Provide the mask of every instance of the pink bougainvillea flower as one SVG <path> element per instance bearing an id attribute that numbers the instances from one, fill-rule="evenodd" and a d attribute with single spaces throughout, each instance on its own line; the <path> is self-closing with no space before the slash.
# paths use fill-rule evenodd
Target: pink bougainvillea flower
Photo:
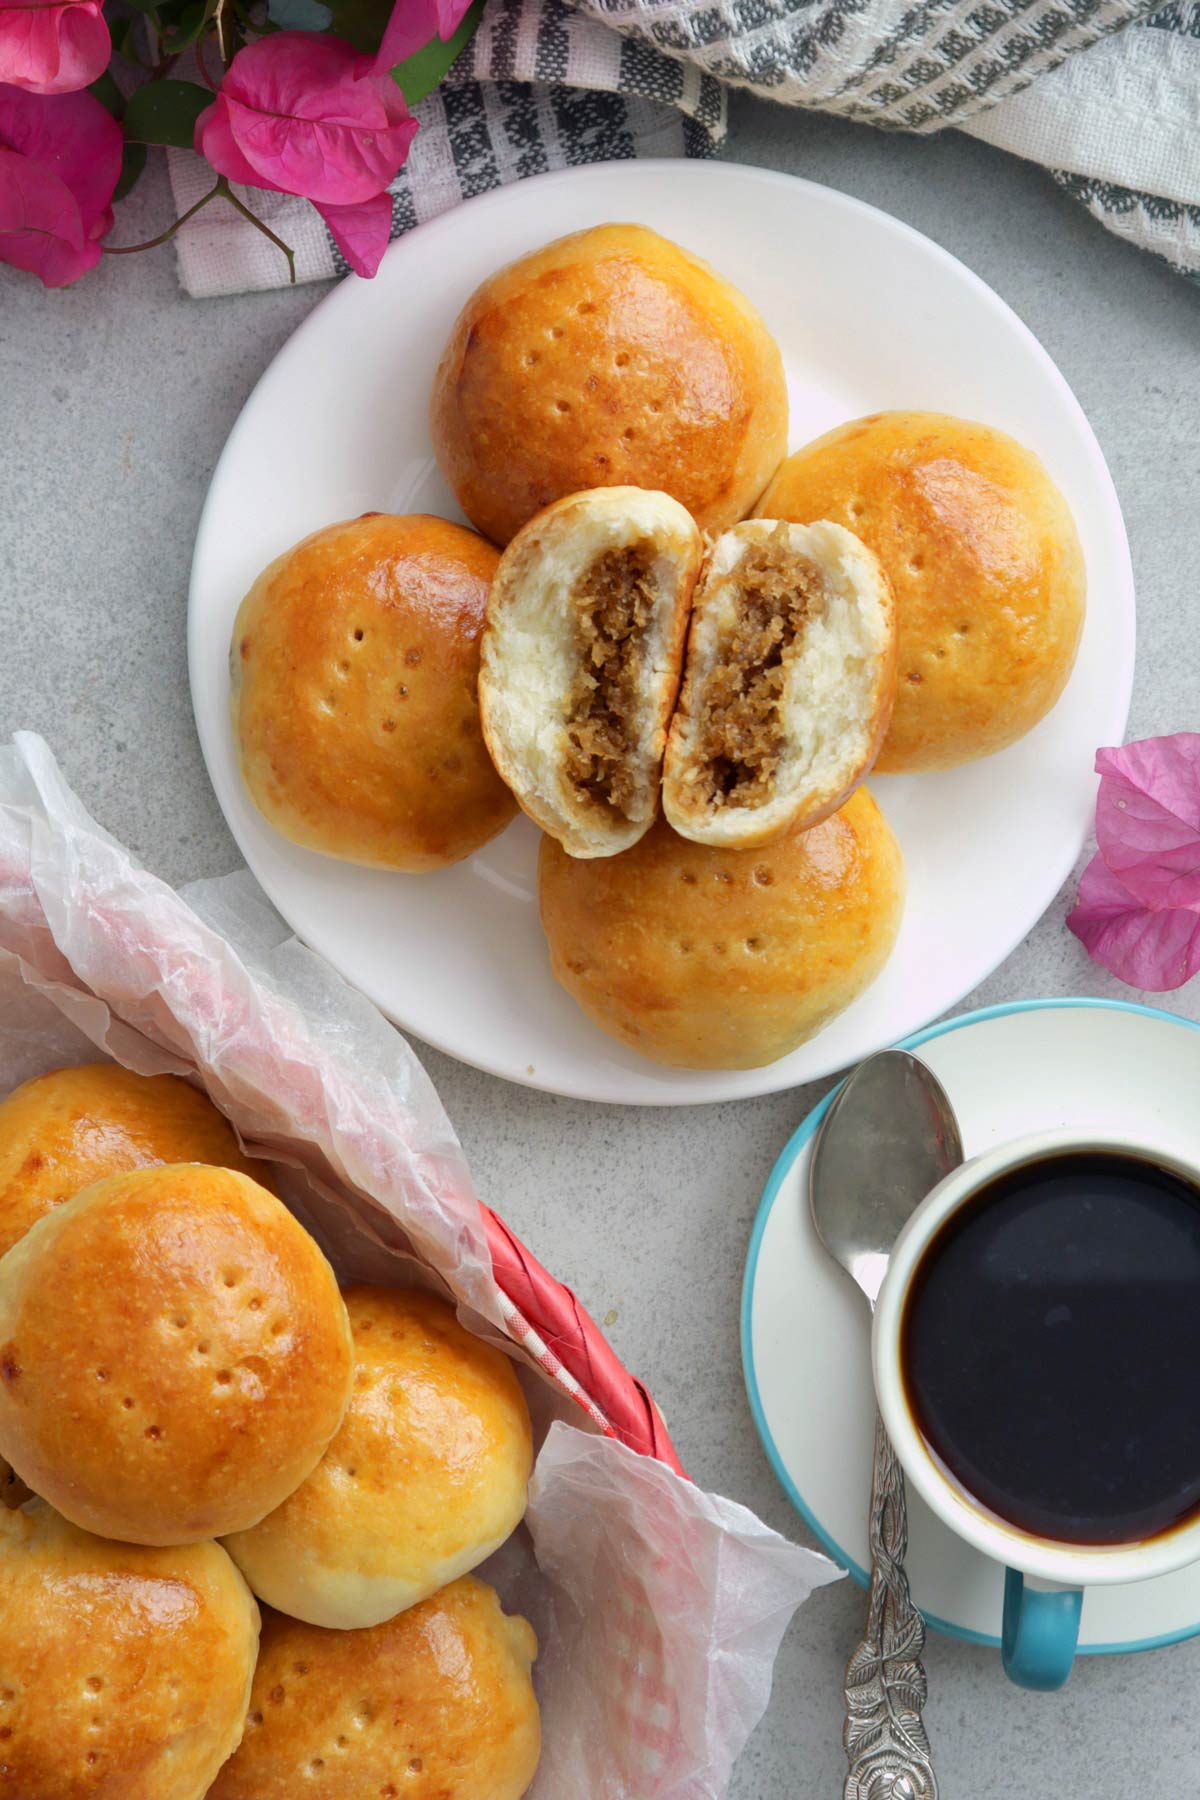
<path id="1" fill-rule="evenodd" d="M 1200 734 L 1183 733 L 1134 742 L 1118 749 L 1101 749 L 1095 763 L 1102 778 L 1096 816 L 1097 841 L 1105 862 L 1137 901 L 1154 910 L 1200 904 Z"/>
<path id="2" fill-rule="evenodd" d="M 1068 927 L 1080 939 L 1089 955 L 1121 980 L 1143 991 L 1161 992 L 1180 987 L 1200 969 L 1200 912 L 1185 906 L 1154 910 L 1140 903 L 1106 863 L 1103 853 L 1098 852 L 1086 869 L 1080 883 L 1076 905 L 1067 920 Z"/>
<path id="3" fill-rule="evenodd" d="M 373 276 L 388 242 L 392 207 L 385 191 L 403 163 L 417 127 L 394 80 L 373 73 L 372 60 L 336 38 L 299 30 L 279 32 L 246 45 L 234 56 L 215 101 L 196 121 L 195 148 L 217 172 L 236 182 L 309 198 L 321 213 L 349 265 L 362 275 Z"/>
<path id="4" fill-rule="evenodd" d="M 391 196 L 385 192 L 373 198 L 343 207 L 327 203 L 320 205 L 318 209 L 347 262 L 359 274 L 373 276 L 390 236 L 392 213 Z"/>
<path id="5" fill-rule="evenodd" d="M 472 0 L 395 0 L 375 63 L 376 70 L 382 74 L 408 59 L 436 36 L 445 42 L 451 39 L 469 8 Z"/>
<path id="6" fill-rule="evenodd" d="M 87 88 L 107 67 L 111 51 L 110 31 L 101 11 L 102 0 L 0 0 L 0 81 L 39 95 L 58 95 Z"/>
<path id="7" fill-rule="evenodd" d="M 12 86 L 0 86 L 0 262 L 37 274 L 47 287 L 63 286 L 75 280 L 98 262 L 101 254 L 100 240 L 113 227 L 112 196 L 120 173 L 123 147 L 122 129 L 96 98 L 87 91 L 42 98 Z"/>
<path id="8" fill-rule="evenodd" d="M 1200 734 L 1181 733 L 1099 750 L 1095 764 L 1101 780 L 1096 817 L 1098 852 L 1081 879 L 1077 903 L 1066 922 L 1093 958 L 1124 981 L 1143 990 L 1159 992 L 1180 987 L 1200 969 Z"/>

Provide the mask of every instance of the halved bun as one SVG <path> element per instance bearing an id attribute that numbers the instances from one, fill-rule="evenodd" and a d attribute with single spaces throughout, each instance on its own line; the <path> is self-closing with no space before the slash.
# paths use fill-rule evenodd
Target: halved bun
<path id="1" fill-rule="evenodd" d="M 663 810 L 676 832 L 699 843 L 748 849 L 817 823 L 837 810 L 869 771 L 886 733 L 895 689 L 896 626 L 890 584 L 876 556 L 848 530 L 825 521 L 802 527 L 764 519 L 739 524 L 717 539 L 695 595 L 682 692 L 665 751 Z"/>
<path id="2" fill-rule="evenodd" d="M 701 534 L 687 510 L 665 493 L 619 486 L 566 496 L 541 512 L 517 533 L 502 557 L 489 595 L 479 685 L 482 731 L 496 767 L 526 813 L 574 857 L 609 856 L 630 847 L 648 830 L 656 815 L 666 733 L 678 689 L 691 595 L 702 557 Z"/>

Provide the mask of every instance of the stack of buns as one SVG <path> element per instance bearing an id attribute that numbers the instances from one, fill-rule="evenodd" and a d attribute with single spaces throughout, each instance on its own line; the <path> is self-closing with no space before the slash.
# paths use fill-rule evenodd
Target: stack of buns
<path id="1" fill-rule="evenodd" d="M 533 1449 L 528 1409 L 509 1358 L 464 1330 L 450 1305 L 429 1293 L 359 1288 L 342 1294 L 324 1253 L 250 1167 L 231 1128 L 203 1094 L 173 1077 L 142 1078 L 108 1063 L 43 1075 L 0 1102 L 0 1226 L 10 1247 L 0 1258 L 0 1454 L 12 1476 L 0 1515 L 0 1776 L 22 1800 L 180 1800 L 305 1792 L 335 1800 L 402 1792 L 412 1800 L 519 1800 L 533 1780 L 539 1749 L 538 1709 L 529 1677 L 537 1646 L 525 1620 L 505 1616 L 493 1591 L 470 1573 L 519 1526 Z"/>
<path id="2" fill-rule="evenodd" d="M 271 565 L 244 602 L 233 644 L 235 728 L 249 792 L 276 828 L 310 849 L 399 870 L 436 868 L 473 852 L 520 808 L 542 829 L 541 910 L 554 974 L 597 1024 L 654 1060 L 700 1067 L 749 1067 L 783 1056 L 846 1007 L 874 978 L 896 940 L 904 901 L 900 854 L 877 808 L 848 807 L 867 774 L 946 769 L 1002 749 L 1036 725 L 1057 701 L 1075 661 L 1084 616 L 1084 562 L 1068 506 L 1037 458 L 999 430 L 937 414 L 893 411 L 850 422 L 787 457 L 788 396 L 780 352 L 752 304 L 708 265 L 643 226 L 610 224 L 573 234 L 503 268 L 466 301 L 433 379 L 429 431 L 440 468 L 474 531 L 435 520 L 374 515 L 325 528 Z M 745 896 L 735 919 L 745 957 L 700 898 L 729 884 Z M 782 879 L 755 880 L 753 856 L 770 848 Z"/>

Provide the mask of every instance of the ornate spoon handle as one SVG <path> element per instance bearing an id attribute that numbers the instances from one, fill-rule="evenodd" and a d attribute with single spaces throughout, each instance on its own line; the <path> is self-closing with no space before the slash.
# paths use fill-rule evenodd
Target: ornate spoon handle
<path id="1" fill-rule="evenodd" d="M 846 1721 L 843 1739 L 849 1765 L 843 1800 L 937 1800 L 937 1787 L 922 1712 L 927 1696 L 927 1680 L 921 1661 L 925 1632 L 923 1619 L 912 1602 L 903 1565 L 907 1547 L 907 1521 L 904 1477 L 881 1419 L 877 1413 L 869 1531 L 872 1564 L 865 1637 L 848 1661 L 845 1678 Z"/>

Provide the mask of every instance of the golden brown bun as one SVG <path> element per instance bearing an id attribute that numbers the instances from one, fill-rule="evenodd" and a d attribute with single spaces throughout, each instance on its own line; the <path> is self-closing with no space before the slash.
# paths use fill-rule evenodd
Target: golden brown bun
<path id="1" fill-rule="evenodd" d="M 678 833 L 701 843 L 732 848 L 758 847 L 817 823 L 838 809 L 869 771 L 883 741 L 895 690 L 896 631 L 892 591 L 878 560 L 855 535 L 828 521 L 805 526 L 757 519 L 736 526 L 716 540 L 695 598 L 683 687 L 670 731 L 664 767 L 664 816 Z"/>
<path id="2" fill-rule="evenodd" d="M 577 856 L 612 855 L 638 841 L 657 813 L 664 743 L 679 685 L 689 608 L 703 549 L 702 537 L 688 512 L 665 493 L 630 487 L 609 487 L 571 495 L 552 504 L 523 527 L 504 552 L 489 599 L 479 682 L 483 731 L 494 762 L 527 814 Z"/>
<path id="3" fill-rule="evenodd" d="M 326 1631 L 272 1614 L 266 1616 L 245 1738 L 210 1790 L 209 1800 L 453 1800 L 520 1800 L 533 1780 L 540 1751 L 539 1715 L 529 1673 L 538 1648 L 532 1628 L 522 1617 L 504 1615 L 493 1588 L 466 1576 L 388 1623 L 356 1632 Z"/>
<path id="4" fill-rule="evenodd" d="M 523 1395 L 509 1358 L 464 1330 L 445 1301 L 421 1292 L 359 1287 L 344 1294 L 355 1342 L 355 1383 L 349 1409 L 322 1462 L 297 1491 L 255 1528 L 225 1540 L 228 1549 L 257 1595 L 278 1610 L 312 1624 L 344 1629 L 376 1625 L 425 1598 L 483 1561 L 512 1533 L 524 1514 L 532 1457 L 531 1425 Z"/>
<path id="5" fill-rule="evenodd" d="M 949 768 L 999 751 L 1028 732 L 1055 704 L 1073 668 L 1083 623 L 1086 583 L 1082 552 L 1069 508 L 1038 459 L 1013 439 L 989 427 L 937 414 L 900 411 L 873 415 L 835 429 L 789 458 L 758 505 L 761 516 L 805 522 L 830 518 L 857 533 L 877 554 L 894 586 L 898 623 L 898 686 L 891 724 L 875 768 L 890 772 Z"/>
<path id="6" fill-rule="evenodd" d="M 460 861 L 496 835 L 513 818 L 517 807 L 489 761 L 478 720 L 479 639 L 497 553 L 472 531 L 433 517 L 367 514 L 316 532 L 272 563 L 257 580 L 238 611 L 231 653 L 233 717 L 244 779 L 254 803 L 279 833 L 306 848 L 361 864 L 406 871 L 427 871 Z"/>
<path id="7" fill-rule="evenodd" d="M 233 1129 L 206 1096 L 176 1076 L 141 1076 L 110 1062 L 55 1070 L 25 1083 L 0 1102 L 0 1256 L 15 1244 L 35 1221 L 91 1183 L 111 1174 L 163 1163 L 198 1162 L 240 1170 L 270 1187 L 269 1165 L 244 1157 Z"/>
<path id="8" fill-rule="evenodd" d="M 20 1512 L 0 1512 L 0 1792 L 17 1800 L 200 1800 L 242 1736 L 258 1644 L 259 1608 L 228 1556 L 213 1543 L 158 1550 L 112 1543 L 77 1529 L 39 1501 Z"/>
<path id="9" fill-rule="evenodd" d="M 882 968 L 895 942 L 903 909 L 904 875 L 899 847 L 872 797 L 861 787 L 839 811 L 807 831 L 793 832 L 762 850 L 734 850 L 704 846 L 679 837 L 661 820 L 637 846 L 618 857 L 589 863 L 573 861 L 548 837 L 542 842 L 539 866 L 540 906 L 555 977 L 600 1028 L 655 1062 L 695 1068 L 752 1068 L 775 1061 L 818 1032 L 865 989 Z"/>
<path id="10" fill-rule="evenodd" d="M 643 226 L 610 223 L 560 239 L 502 269 L 476 290 L 457 320 L 435 378 L 430 411 L 431 436 L 441 469 L 467 515 L 484 534 L 502 546 L 540 509 L 564 495 L 597 486 L 626 485 L 663 489 L 685 506 L 703 530 L 718 531 L 746 516 L 787 450 L 787 393 L 779 351 L 758 313 L 740 292 L 704 262 Z"/>
<path id="11" fill-rule="evenodd" d="M 75 1523 L 102 1536 L 150 1545 L 182 1544 L 246 1528 L 276 1506 L 311 1473 L 341 1422 L 352 1384 L 352 1347 L 347 1318 L 332 1270 L 316 1244 L 277 1199 L 243 1174 L 192 1164 L 149 1168 L 97 1182 L 43 1219 L 0 1261 L 0 1452 L 30 1487 Z"/>
<path id="12" fill-rule="evenodd" d="M 6 1460 L 0 1458 L 0 1504 L 9 1509 L 15 1510 L 34 1497 L 32 1490 L 22 1481 Z"/>

